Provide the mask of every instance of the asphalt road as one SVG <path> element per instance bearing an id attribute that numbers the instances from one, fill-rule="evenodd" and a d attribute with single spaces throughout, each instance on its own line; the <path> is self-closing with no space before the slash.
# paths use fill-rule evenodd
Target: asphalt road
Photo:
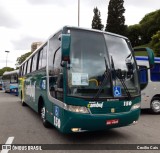
<path id="1" fill-rule="evenodd" d="M 142 111 L 138 124 L 131 126 L 114 129 L 106 131 L 95 132 L 81 133 L 67 134 L 63 134 L 54 128 L 47 129 L 43 126 L 40 118 L 38 114 L 34 112 L 31 108 L 27 107 L 22 107 L 19 98 L 15 96 L 8 94 L 4 93 L 0 90 L 0 144 L 5 144 L 9 137 L 14 137 L 12 144 L 127 144 L 160 144 L 160 115 L 154 115 L 150 114 L 147 110 Z M 57 150 L 56 152 L 81 152 L 79 149 L 78 151 L 72 150 Z M 95 151 L 88 150 L 82 152 L 94 152 L 92 153 L 103 152 L 99 150 Z M 127 153 L 130 152 L 135 152 L 135 150 L 125 151 L 127 150 L 118 151 L 119 152 Z M 23 151 L 25 152 L 53 152 L 55 151 Z M 147 150 L 143 150 L 143 153 L 146 152 L 158 152 L 160 151 Z M 105 152 L 113 152 L 111 153 L 118 152 L 110 150 L 111 151 L 102 151 Z M 8 151 L 13 153 L 17 152 L 20 153 L 21 151 Z M 142 152 L 142 150 L 137 150 L 137 152 Z"/>

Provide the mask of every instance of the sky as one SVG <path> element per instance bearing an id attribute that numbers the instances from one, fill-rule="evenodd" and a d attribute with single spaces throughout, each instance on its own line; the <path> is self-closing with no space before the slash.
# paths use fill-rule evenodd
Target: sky
<path id="1" fill-rule="evenodd" d="M 7 61 L 7 66 L 15 68 L 16 59 L 25 53 L 30 51 L 32 42 L 42 41 L 42 42 L 48 39 L 48 37 L 65 25 L 78 26 L 78 0 L 0 0 L 0 68 L 6 67 L 6 61 L 7 53 L 4 51 L 9 51 Z M 125 14 L 124 12 L 125 20 L 125 24 L 129 25 L 138 24 L 141 19 L 148 13 L 160 9 L 160 0 L 124 0 Z M 106 25 L 107 16 L 109 0 L 80 0 L 80 27 L 91 28 L 91 25 L 93 17 L 93 8 L 97 6 L 101 13 L 102 24 Z"/>

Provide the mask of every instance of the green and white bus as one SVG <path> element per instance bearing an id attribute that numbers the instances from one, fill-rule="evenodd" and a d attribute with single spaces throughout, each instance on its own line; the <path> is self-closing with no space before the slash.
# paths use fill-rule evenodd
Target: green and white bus
<path id="1" fill-rule="evenodd" d="M 21 99 L 22 105 L 27 105 L 29 106 L 41 115 L 42 121 L 45 127 L 47 127 L 51 124 L 64 133 L 102 130 L 130 125 L 136 123 L 140 114 L 140 105 L 141 97 L 137 66 L 129 40 L 125 37 L 111 33 L 102 31 L 85 29 L 66 26 L 54 34 L 34 52 L 20 65 L 19 82 L 19 96 Z M 153 53 L 149 54 L 150 63 L 153 64 Z"/>

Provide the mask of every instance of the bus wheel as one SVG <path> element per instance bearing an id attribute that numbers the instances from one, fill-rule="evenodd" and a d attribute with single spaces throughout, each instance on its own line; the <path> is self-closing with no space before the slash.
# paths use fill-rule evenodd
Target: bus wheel
<path id="1" fill-rule="evenodd" d="M 50 128 L 51 126 L 51 125 L 46 119 L 46 109 L 44 105 L 41 109 L 41 116 L 43 124 L 45 128 Z"/>
<path id="2" fill-rule="evenodd" d="M 26 104 L 23 100 L 22 95 L 21 93 L 21 102 L 22 106 L 26 106 Z"/>
<path id="3" fill-rule="evenodd" d="M 160 98 L 156 97 L 152 99 L 151 104 L 151 112 L 155 114 L 156 114 L 160 113 Z"/>

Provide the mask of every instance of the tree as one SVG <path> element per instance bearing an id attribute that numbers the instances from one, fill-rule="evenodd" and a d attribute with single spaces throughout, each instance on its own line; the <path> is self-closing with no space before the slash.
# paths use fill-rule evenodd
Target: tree
<path id="1" fill-rule="evenodd" d="M 143 44 L 149 43 L 150 42 L 153 35 L 156 34 L 157 31 L 160 30 L 160 10 L 158 10 L 153 12 L 152 12 L 146 15 L 145 16 L 140 22 L 141 26 L 142 36 Z"/>
<path id="2" fill-rule="evenodd" d="M 154 36 L 153 34 L 152 39 L 150 43 L 151 47 L 153 50 L 155 54 L 155 55 L 160 57 L 160 31 L 158 31 Z"/>
<path id="3" fill-rule="evenodd" d="M 129 26 L 128 29 L 127 36 L 130 40 L 133 47 L 141 45 L 141 36 L 142 38 L 141 29 L 141 25 L 139 24 L 134 24 L 136 25 Z"/>
<path id="4" fill-rule="evenodd" d="M 125 10 L 123 6 L 124 0 L 110 0 L 108 7 L 108 15 L 107 22 L 106 26 L 105 31 L 107 31 L 123 35 L 126 35 L 127 26 L 125 24 L 124 26 L 125 22 L 125 18 L 123 14 L 124 12 L 125 14 Z"/>
<path id="5" fill-rule="evenodd" d="M 5 71 L 13 71 L 15 69 L 10 67 L 5 67 L 1 69 L 0 70 L 0 76 L 2 76 Z"/>
<path id="6" fill-rule="evenodd" d="M 100 19 L 101 15 L 100 12 L 97 7 L 93 9 L 94 14 L 92 22 L 92 29 L 104 30 L 103 29 L 104 26 L 101 22 L 101 17 Z"/>
<path id="7" fill-rule="evenodd" d="M 28 52 L 24 54 L 17 58 L 16 62 L 16 66 L 20 65 L 23 61 L 25 61 L 26 58 L 31 55 L 32 52 Z"/>

